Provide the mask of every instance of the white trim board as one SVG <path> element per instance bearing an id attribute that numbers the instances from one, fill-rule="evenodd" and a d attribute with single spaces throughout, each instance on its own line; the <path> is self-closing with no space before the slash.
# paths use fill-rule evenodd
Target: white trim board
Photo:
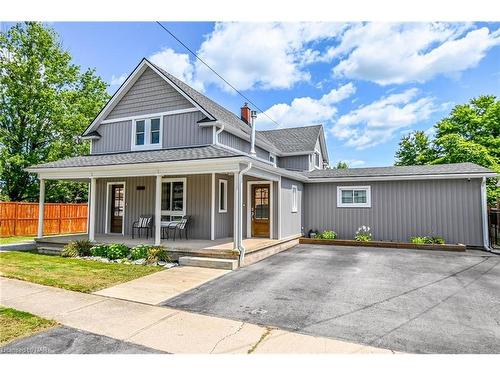
<path id="1" fill-rule="evenodd" d="M 110 189 L 111 185 L 123 185 L 123 202 L 124 206 L 123 208 L 122 231 L 122 235 L 124 235 L 125 222 L 126 202 L 126 181 L 114 181 L 110 182 L 107 182 L 106 187 L 106 194 L 105 227 L 105 234 L 119 234 L 117 233 L 109 233 L 110 217 Z"/>
<path id="2" fill-rule="evenodd" d="M 246 238 L 252 238 L 251 227 L 251 185 L 269 185 L 270 187 L 269 205 L 270 209 L 269 216 L 270 216 L 269 221 L 269 239 L 273 239 L 273 230 L 274 232 L 273 223 L 273 181 L 265 180 L 267 181 L 247 181 L 247 198 L 246 202 L 247 220 L 247 231 Z"/>
<path id="3" fill-rule="evenodd" d="M 218 213 L 227 213 L 228 211 L 227 203 L 228 199 L 228 180 L 226 179 L 219 178 L 218 189 L 217 193 L 219 198 L 218 201 Z M 224 185 L 224 194 L 223 199 L 224 205 L 224 209 L 221 209 L 221 199 L 220 195 L 221 189 L 221 185 Z"/>
<path id="4" fill-rule="evenodd" d="M 201 111 L 197 108 L 193 107 L 191 108 L 183 109 L 152 113 L 148 113 L 140 115 L 129 116 L 125 117 L 106 120 L 101 121 L 100 124 L 106 124 L 120 122 L 135 120 L 147 118 L 160 117 L 181 114 L 189 113 L 193 112 L 197 112 Z"/>

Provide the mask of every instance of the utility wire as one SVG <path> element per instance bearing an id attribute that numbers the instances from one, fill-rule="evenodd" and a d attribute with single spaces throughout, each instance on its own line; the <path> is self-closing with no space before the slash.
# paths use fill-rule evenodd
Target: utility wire
<path id="1" fill-rule="evenodd" d="M 169 34 L 179 43 L 187 50 L 198 60 L 214 73 L 216 75 L 230 87 L 261 113 L 265 115 L 268 119 L 275 123 L 279 127 L 281 127 L 280 124 L 270 117 L 266 112 L 259 108 L 256 104 L 240 91 L 229 82 L 216 71 L 201 58 L 166 27 L 158 21 L 156 22 L 159 26 Z"/>

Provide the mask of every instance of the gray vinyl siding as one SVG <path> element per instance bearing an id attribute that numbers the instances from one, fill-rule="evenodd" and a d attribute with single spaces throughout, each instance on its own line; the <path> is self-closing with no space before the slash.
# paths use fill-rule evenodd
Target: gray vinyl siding
<path id="1" fill-rule="evenodd" d="M 120 122 L 101 124 L 98 129 L 98 131 L 101 135 L 100 139 L 92 140 L 92 154 L 119 152 L 126 152 L 131 150 L 131 143 L 132 121 L 122 121 Z"/>
<path id="2" fill-rule="evenodd" d="M 205 117 L 200 111 L 180 114 L 164 116 L 163 121 L 163 147 L 165 148 L 186 146 L 212 144 L 213 139 L 213 131 L 212 127 L 201 127 L 196 122 Z"/>
<path id="3" fill-rule="evenodd" d="M 169 84 L 151 69 L 147 68 L 107 116 L 107 120 L 111 119 L 162 112 L 181 109 L 191 108 L 194 106 Z"/>
<path id="4" fill-rule="evenodd" d="M 234 215 L 234 185 L 233 183 L 234 179 L 232 175 L 216 174 L 215 189 L 216 192 L 215 197 L 215 238 L 233 237 L 234 221 L 233 222 Z M 219 188 L 219 180 L 227 180 L 227 189 L 228 193 L 227 200 L 227 213 L 219 213 L 219 199 L 220 195 Z"/>
<path id="5" fill-rule="evenodd" d="M 225 131 L 223 131 L 220 135 L 218 139 L 220 143 L 232 148 L 239 150 L 246 153 L 250 153 L 250 142 L 246 140 L 236 136 L 235 135 Z M 263 149 L 256 145 L 255 149 L 257 156 L 262 159 L 269 160 L 269 152 Z"/>
<path id="6" fill-rule="evenodd" d="M 125 235 L 131 235 L 131 226 L 134 221 L 138 219 L 140 215 L 154 215 L 155 203 L 155 177 L 146 176 L 148 177 L 133 177 L 106 179 L 97 179 L 96 186 L 96 233 L 105 233 L 106 212 L 110 207 L 106 206 L 107 182 L 116 181 L 125 181 L 125 202 L 124 223 Z M 189 238 L 200 239 L 210 239 L 210 207 L 211 201 L 210 188 L 211 174 L 204 174 L 202 175 L 193 175 L 187 176 L 186 214 L 189 215 L 191 220 L 188 233 Z M 145 190 L 137 190 L 137 186 L 145 186 Z"/>
<path id="7" fill-rule="evenodd" d="M 284 238 L 302 233 L 302 204 L 304 189 L 303 183 L 285 178 L 281 178 L 281 206 L 280 210 L 281 216 L 281 237 Z M 297 212 L 292 212 L 292 187 L 293 185 L 297 186 Z"/>
<path id="8" fill-rule="evenodd" d="M 296 156 L 280 157 L 278 160 L 278 166 L 286 169 L 298 171 L 309 171 L 309 155 L 294 155 Z"/>
<path id="9" fill-rule="evenodd" d="M 304 218 L 304 228 L 306 232 L 312 229 L 320 231 L 330 229 L 338 233 L 339 238 L 352 239 L 357 228 L 364 224 L 370 226 L 374 240 L 407 241 L 413 236 L 442 236 L 447 243 L 461 243 L 472 246 L 482 246 L 480 179 L 464 180 L 449 180 L 393 181 L 342 183 L 341 186 L 371 186 L 371 208 L 337 208 L 337 183 L 311 183 L 305 185 Z"/>

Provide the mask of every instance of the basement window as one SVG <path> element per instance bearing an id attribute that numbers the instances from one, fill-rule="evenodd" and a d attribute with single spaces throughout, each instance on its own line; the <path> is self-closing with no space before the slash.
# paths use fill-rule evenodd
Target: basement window
<path id="1" fill-rule="evenodd" d="M 337 186 L 337 207 L 344 207 L 363 208 L 361 207 L 367 208 L 371 207 L 371 186 Z"/>

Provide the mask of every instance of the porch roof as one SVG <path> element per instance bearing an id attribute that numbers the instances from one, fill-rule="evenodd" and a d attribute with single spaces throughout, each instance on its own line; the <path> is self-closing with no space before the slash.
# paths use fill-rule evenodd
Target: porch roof
<path id="1" fill-rule="evenodd" d="M 242 155 L 233 151 L 212 145 L 203 146 L 144 151 L 125 152 L 121 153 L 97 154 L 86 156 L 80 156 L 31 166 L 28 170 L 35 169 L 68 168 L 132 164 L 170 162 L 175 161 L 211 159 L 234 157 Z"/>

